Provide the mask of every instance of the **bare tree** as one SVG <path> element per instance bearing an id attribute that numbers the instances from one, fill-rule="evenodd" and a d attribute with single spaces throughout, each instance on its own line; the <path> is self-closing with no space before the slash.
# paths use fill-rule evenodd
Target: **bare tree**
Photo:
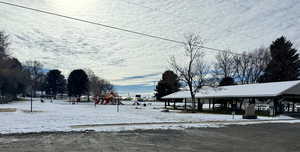
<path id="1" fill-rule="evenodd" d="M 9 40 L 9 35 L 7 35 L 3 32 L 0 31 L 0 103 L 4 100 L 9 101 L 5 99 L 1 100 L 2 97 L 7 98 L 5 97 L 11 98 L 8 100 L 11 100 L 17 98 L 17 94 L 22 93 L 24 93 L 28 84 L 27 77 L 28 79 L 27 74 L 23 69 L 23 67 L 19 60 L 15 58 L 10 56 L 8 53 L 9 45 L 10 45 Z"/>
<path id="2" fill-rule="evenodd" d="M 198 90 L 204 85 L 206 76 L 208 73 L 208 65 L 204 63 L 203 59 L 204 55 L 202 51 L 202 47 L 201 47 L 203 43 L 198 35 L 190 35 L 186 37 L 185 49 L 184 54 L 187 59 L 187 63 L 183 64 L 178 63 L 176 60 L 175 56 L 170 57 L 170 65 L 172 69 L 176 72 L 179 77 L 181 81 L 185 82 L 189 89 L 190 94 L 192 99 L 192 109 L 194 112 L 195 108 L 195 95 Z"/>
<path id="3" fill-rule="evenodd" d="M 4 33 L 6 32 L 0 31 L 0 56 L 1 58 L 9 56 L 7 54 L 7 52 L 9 44 L 8 38 L 10 37 Z"/>
<path id="4" fill-rule="evenodd" d="M 265 48 L 260 48 L 256 50 L 255 50 L 252 52 L 247 53 L 245 52 L 241 55 L 235 55 L 234 57 L 236 76 L 240 84 L 243 84 L 256 83 L 260 77 L 270 61 L 270 59 L 271 59 L 269 50 Z"/>
<path id="5" fill-rule="evenodd" d="M 95 74 L 92 70 L 88 69 L 85 69 L 85 70 L 87 73 L 89 80 L 89 93 L 90 91 L 89 95 L 91 93 L 95 96 L 102 96 L 109 92 L 110 92 L 114 91 L 114 87 L 113 86 L 110 82 L 99 77 L 95 75 Z"/>
<path id="6" fill-rule="evenodd" d="M 258 49 L 251 53 L 250 54 L 252 57 L 252 71 L 250 81 L 252 83 L 256 83 L 260 80 L 259 79 L 263 73 L 263 72 L 267 67 L 267 66 L 270 62 L 271 61 L 271 57 L 269 49 L 261 47 L 261 48 Z"/>
<path id="7" fill-rule="evenodd" d="M 252 72 L 252 67 L 253 69 L 252 62 L 252 57 L 248 54 L 245 52 L 244 51 L 242 55 L 235 55 L 234 58 L 235 63 L 236 77 L 238 80 L 240 84 L 246 84 L 250 83 L 250 80 Z"/>
<path id="8" fill-rule="evenodd" d="M 42 81 L 43 74 L 44 75 L 43 71 L 43 67 L 42 63 L 41 63 L 37 61 L 27 61 L 25 62 L 25 66 L 26 70 L 30 73 L 31 83 L 31 85 L 33 93 L 34 98 L 36 95 L 37 88 L 44 82 L 40 82 Z"/>
<path id="9" fill-rule="evenodd" d="M 96 82 L 91 80 L 96 77 L 95 73 L 90 69 L 84 69 L 84 70 L 86 73 L 88 77 L 89 81 L 87 94 L 88 98 L 88 101 L 90 101 L 90 94 L 94 86 L 93 86 L 95 83 Z"/>
<path id="10" fill-rule="evenodd" d="M 234 78 L 235 76 L 236 71 L 235 68 L 235 64 L 234 55 L 228 50 L 229 51 L 220 52 L 217 54 L 216 59 L 216 63 L 214 65 L 214 77 L 218 79 L 226 78 L 231 77 L 229 78 Z"/>

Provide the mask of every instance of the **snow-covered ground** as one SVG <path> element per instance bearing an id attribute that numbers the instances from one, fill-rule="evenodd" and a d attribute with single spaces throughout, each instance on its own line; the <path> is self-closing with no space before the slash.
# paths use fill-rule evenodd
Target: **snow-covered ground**
<path id="1" fill-rule="evenodd" d="M 130 103 L 120 106 L 120 111 L 117 113 L 117 106 L 113 105 L 98 105 L 95 107 L 93 103 L 82 103 L 74 105 L 63 101 L 55 101 L 52 103 L 49 101 L 42 103 L 37 100 L 33 102 L 33 110 L 37 112 L 30 113 L 25 111 L 30 109 L 30 102 L 16 102 L 4 105 L 0 105 L 0 109 L 11 108 L 17 108 L 16 112 L 0 112 L 1 123 L 0 124 L 0 133 L 4 134 L 9 133 L 35 132 L 48 131 L 75 131 L 91 129 L 98 131 L 114 131 L 140 129 L 169 129 L 167 128 L 177 129 L 191 127 L 218 127 L 230 124 L 241 123 L 239 124 L 259 123 L 263 123 L 270 120 L 287 119 L 293 119 L 286 116 L 274 117 L 259 117 L 258 121 L 255 122 L 242 120 L 242 116 L 238 115 L 233 118 L 232 115 L 210 114 L 185 114 L 174 111 L 170 112 L 161 112 L 163 105 L 162 103 L 154 103 L 145 107 L 141 106 L 137 108 Z M 283 120 L 283 122 L 300 122 L 299 120 Z M 125 124 L 127 125 L 114 125 L 100 126 L 104 124 Z M 142 123 L 156 123 L 154 124 L 140 124 Z M 78 125 L 84 127 L 73 127 Z M 132 123 L 132 125 L 127 124 Z"/>

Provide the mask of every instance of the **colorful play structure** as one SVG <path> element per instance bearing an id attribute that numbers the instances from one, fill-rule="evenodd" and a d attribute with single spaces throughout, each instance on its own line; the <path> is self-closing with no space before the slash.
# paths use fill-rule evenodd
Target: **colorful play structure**
<path id="1" fill-rule="evenodd" d="M 105 95 L 101 97 L 97 96 L 94 97 L 95 104 L 111 105 L 114 105 L 118 103 L 121 104 L 120 102 L 120 98 L 119 97 L 116 93 L 112 92 L 108 93 Z"/>

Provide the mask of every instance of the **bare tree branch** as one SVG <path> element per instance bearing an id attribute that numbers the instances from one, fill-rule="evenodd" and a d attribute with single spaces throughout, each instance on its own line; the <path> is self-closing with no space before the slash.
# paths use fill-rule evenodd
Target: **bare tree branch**
<path id="1" fill-rule="evenodd" d="M 209 70 L 207 64 L 205 64 L 203 60 L 204 54 L 201 47 L 203 43 L 198 35 L 190 35 L 186 37 L 186 41 L 184 54 L 187 59 L 187 63 L 183 64 L 184 65 L 179 64 L 174 56 L 171 57 L 169 62 L 171 67 L 179 77 L 181 81 L 183 81 L 189 88 L 190 93 L 192 98 L 193 106 L 193 112 L 195 109 L 195 95 L 198 90 L 202 87 L 204 83 Z"/>

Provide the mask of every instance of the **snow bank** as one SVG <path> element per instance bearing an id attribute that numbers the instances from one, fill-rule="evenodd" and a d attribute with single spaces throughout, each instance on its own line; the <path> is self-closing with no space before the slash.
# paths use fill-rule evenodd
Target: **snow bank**
<path id="1" fill-rule="evenodd" d="M 113 105 L 98 105 L 95 107 L 93 103 L 82 103 L 73 105 L 67 102 L 59 101 L 41 103 L 38 101 L 34 101 L 33 106 L 33 110 L 38 112 L 28 113 L 30 112 L 23 112 L 30 109 L 30 102 L 16 102 L 4 105 L 0 105 L 0 108 L 16 108 L 17 112 L 0 112 L 1 121 L 0 126 L 0 133 L 4 134 L 11 133 L 39 132 L 46 131 L 76 131 L 90 129 L 98 131 L 115 131 L 141 129 L 172 129 L 176 128 L 176 129 L 192 127 L 217 127 L 222 126 L 222 123 L 227 122 L 238 122 L 242 120 L 242 116 L 238 115 L 233 118 L 231 115 L 211 114 L 189 114 L 178 113 L 174 111 L 166 113 L 161 112 L 163 105 L 162 103 L 154 103 L 150 106 L 144 107 L 140 105 L 138 109 L 131 104 L 122 105 L 119 112 L 117 112 L 117 106 Z M 73 128 L 70 126 L 79 125 L 91 125 L 96 124 L 100 125 L 107 124 L 119 124 L 122 123 L 133 123 L 137 125 L 91 127 L 89 128 Z M 259 117 L 259 121 L 264 120 L 293 119 L 284 115 L 279 117 Z M 170 124 L 139 125 L 139 123 L 167 123 L 170 122 Z M 204 122 L 210 122 L 218 121 L 221 123 L 201 123 Z M 181 124 L 171 124 L 176 122 Z"/>

